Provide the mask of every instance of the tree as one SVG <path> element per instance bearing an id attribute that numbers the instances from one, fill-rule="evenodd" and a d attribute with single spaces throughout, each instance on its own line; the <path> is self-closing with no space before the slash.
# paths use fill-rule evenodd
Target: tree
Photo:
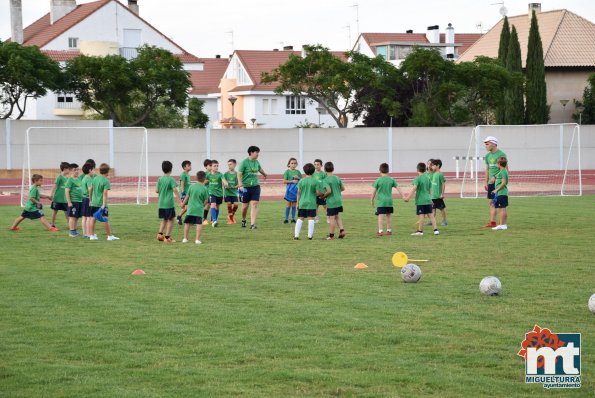
<path id="1" fill-rule="evenodd" d="M 348 114 L 354 100 L 354 93 L 370 82 L 375 78 L 372 70 L 367 66 L 357 62 L 351 63 L 338 57 L 320 45 L 314 46 L 304 46 L 305 56 L 301 57 L 291 54 L 286 62 L 270 72 L 264 72 L 261 77 L 261 82 L 267 84 L 275 82 L 281 83 L 274 91 L 279 95 L 289 92 L 297 96 L 304 95 L 312 101 L 316 101 L 320 106 L 324 107 L 340 128 L 348 127 Z"/>
<path id="2" fill-rule="evenodd" d="M 210 118 L 203 112 L 205 101 L 194 98 L 190 98 L 188 106 L 188 126 L 192 128 L 205 128 Z"/>
<path id="3" fill-rule="evenodd" d="M 533 10 L 529 34 L 526 67 L 526 94 L 525 92 L 526 103 L 525 124 L 546 124 L 549 119 L 549 108 L 547 104 L 547 88 L 545 80 L 545 70 L 542 43 L 535 11 Z"/>
<path id="4" fill-rule="evenodd" d="M 510 28 L 507 16 L 505 16 L 500 37 L 499 47 L 498 52 L 498 60 L 503 67 L 506 68 L 507 62 L 507 56 L 509 47 L 510 39 Z M 496 124 L 500 125 L 505 124 L 505 108 L 503 103 L 496 108 L 496 112 L 495 116 L 496 120 Z"/>
<path id="5" fill-rule="evenodd" d="M 114 126 L 135 126 L 145 122 L 159 106 L 169 108 L 169 112 L 174 111 L 180 113 L 186 104 L 191 83 L 181 61 L 166 50 L 149 46 L 145 46 L 139 49 L 138 56 L 130 62 L 117 55 L 102 57 L 80 56 L 68 62 L 67 69 L 70 83 L 69 88 L 84 106 L 96 112 L 102 117 L 114 120 Z M 152 115 L 154 127 L 163 125 Z"/>
<path id="6" fill-rule="evenodd" d="M 523 86 L 522 80 L 514 79 L 506 90 L 505 93 L 505 106 L 504 110 L 505 114 L 505 124 L 512 125 L 524 124 L 524 109 Z M 507 59 L 506 69 L 514 76 L 514 74 L 522 74 L 521 54 L 517 31 L 514 25 L 512 27 Z"/>
<path id="7" fill-rule="evenodd" d="M 583 106 L 584 110 L 580 116 L 580 122 L 583 124 L 595 124 L 595 74 L 591 74 L 588 79 L 588 86 L 584 89 L 582 101 L 575 101 L 575 106 Z M 574 115 L 575 122 L 579 122 L 579 117 L 578 113 Z"/>
<path id="8" fill-rule="evenodd" d="M 60 90 L 63 86 L 63 77 L 59 64 L 42 53 L 37 47 L 25 46 L 12 42 L 0 43 L 0 119 L 7 119 L 16 114 L 16 119 L 21 119 L 26 110 L 28 100 L 45 96 L 49 90 Z"/>

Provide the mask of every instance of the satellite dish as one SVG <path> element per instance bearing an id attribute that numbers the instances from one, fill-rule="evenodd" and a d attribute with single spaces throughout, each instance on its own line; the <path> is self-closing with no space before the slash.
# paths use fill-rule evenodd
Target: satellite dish
<path id="1" fill-rule="evenodd" d="M 508 11 L 506 7 L 505 6 L 501 6 L 503 7 L 500 7 L 499 11 L 500 15 L 504 17 L 505 16 L 507 15 Z"/>

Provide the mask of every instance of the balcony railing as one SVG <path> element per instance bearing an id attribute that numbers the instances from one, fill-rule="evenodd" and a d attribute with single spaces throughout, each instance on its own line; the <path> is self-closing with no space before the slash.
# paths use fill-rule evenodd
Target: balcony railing
<path id="1" fill-rule="evenodd" d="M 60 96 L 56 98 L 55 107 L 55 108 L 60 109 L 80 109 L 82 104 L 72 97 L 66 97 Z"/>
<path id="2" fill-rule="evenodd" d="M 121 47 L 120 50 L 120 55 L 129 61 L 137 57 L 138 55 L 138 48 L 134 47 Z"/>

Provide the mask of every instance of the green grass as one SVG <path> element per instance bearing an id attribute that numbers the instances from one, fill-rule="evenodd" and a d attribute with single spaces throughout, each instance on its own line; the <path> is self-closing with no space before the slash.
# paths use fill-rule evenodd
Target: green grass
<path id="1" fill-rule="evenodd" d="M 293 225 L 282 225 L 282 202 L 262 202 L 258 231 L 243 230 L 239 225 L 205 229 L 202 246 L 158 243 L 155 238 L 158 223 L 155 206 L 113 206 L 110 213 L 114 231 L 123 240 L 90 242 L 44 231 L 39 222 L 24 221 L 22 232 L 0 231 L 0 293 L 0 397 L 165 397 L 230 396 L 261 397 L 313 396 L 377 397 L 462 397 L 593 396 L 595 389 L 595 319 L 585 304 L 595 289 L 593 258 L 595 195 L 579 198 L 512 198 L 508 232 L 483 229 L 488 208 L 485 200 L 447 199 L 450 225 L 438 236 L 413 237 L 414 204 L 397 203 L 396 236 L 375 238 L 375 218 L 367 200 L 346 201 L 344 217 L 348 234 L 346 240 L 325 241 L 326 223 L 316 224 L 315 240 L 292 241 Z M 544 390 L 541 385 L 524 383 L 524 362 L 517 354 L 524 336 L 536 324 L 556 332 L 582 332 L 582 388 L 578 390 Z M 420 264 L 424 275 L 418 284 L 404 284 L 389 260 L 397 250 L 432 261 Z M 497 275 L 503 283 L 503 294 L 497 298 L 480 296 L 478 282 L 486 275 Z M 1 223 L 8 227 L 21 209 L 5 205 L 0 208 Z M 138 267 L 148 273 L 142 277 L 130 275 Z M 357 262 L 367 263 L 369 269 L 353 269 Z M 176 226 L 174 238 L 181 240 L 181 227 Z"/>

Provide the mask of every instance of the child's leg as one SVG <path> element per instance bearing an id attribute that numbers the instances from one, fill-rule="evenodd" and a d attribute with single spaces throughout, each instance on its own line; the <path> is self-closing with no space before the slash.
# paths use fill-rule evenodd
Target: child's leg
<path id="1" fill-rule="evenodd" d="M 202 229 L 202 224 L 196 224 L 196 237 L 195 241 L 199 241 L 200 242 L 201 235 Z"/>
<path id="2" fill-rule="evenodd" d="M 417 231 L 423 232 L 424 224 L 424 214 L 419 214 L 418 217 L 418 226 Z"/>
<path id="3" fill-rule="evenodd" d="M 87 231 L 87 219 L 88 217 L 83 216 L 81 219 L 81 224 L 82 232 L 83 236 L 88 236 Z"/>
<path id="4" fill-rule="evenodd" d="M 446 211 L 444 207 L 442 210 L 441 208 L 441 211 L 442 221 L 446 221 L 447 219 L 446 215 Z"/>
<path id="5" fill-rule="evenodd" d="M 242 203 L 242 211 L 241 209 L 242 215 L 242 220 L 244 220 L 245 222 L 246 219 L 249 203 Z"/>
<path id="6" fill-rule="evenodd" d="M 231 221 L 231 217 L 233 216 L 233 204 L 231 202 L 227 202 L 227 207 L 228 217 Z"/>
<path id="7" fill-rule="evenodd" d="M 217 220 L 217 205 L 214 201 L 212 204 L 211 202 L 210 208 L 211 220 L 214 222 L 218 221 Z"/>
<path id="8" fill-rule="evenodd" d="M 67 224 L 69 222 L 69 218 L 68 213 L 67 211 L 64 211 L 64 213 L 66 220 Z"/>
<path id="9" fill-rule="evenodd" d="M 309 217 L 308 220 L 308 237 L 310 240 L 313 236 L 314 231 L 315 227 L 315 220 L 313 217 Z"/>
<path id="10" fill-rule="evenodd" d="M 184 240 L 188 240 L 189 231 L 190 227 L 190 225 L 189 223 L 185 223 L 183 232 L 184 236 L 183 238 Z"/>
<path id="11" fill-rule="evenodd" d="M 287 222 L 289 218 L 289 216 L 290 210 L 292 206 L 292 202 L 286 201 L 285 216 L 285 217 L 284 221 Z"/>
<path id="12" fill-rule="evenodd" d="M 335 232 L 337 219 L 338 216 L 336 215 L 334 216 L 329 217 L 329 237 L 333 237 Z"/>
<path id="13" fill-rule="evenodd" d="M 323 205 L 323 208 L 324 214 L 327 214 L 327 206 L 325 205 Z M 327 223 L 330 223 L 330 218 L 331 217 L 327 216 L 326 215 Z"/>
<path id="14" fill-rule="evenodd" d="M 295 220 L 295 218 L 297 207 L 297 202 L 291 202 L 291 216 L 292 220 Z"/>
<path id="15" fill-rule="evenodd" d="M 258 212 L 258 208 L 259 202 L 257 201 L 251 201 L 250 204 L 251 209 L 250 213 L 251 217 L 251 225 L 254 225 L 256 222 Z"/>
<path id="16" fill-rule="evenodd" d="M 166 220 L 166 227 L 165 225 L 166 231 L 165 235 L 167 239 L 168 238 L 171 236 L 171 232 L 173 228 L 174 221 L 173 217 L 172 219 Z"/>
<path id="17" fill-rule="evenodd" d="M 89 217 L 88 232 L 90 237 L 95 235 L 95 225 L 96 221 L 95 217 Z"/>
<path id="18" fill-rule="evenodd" d="M 108 221 L 104 223 L 104 228 L 106 233 L 108 237 L 111 236 L 112 236 L 112 232 L 111 227 Z"/>
<path id="19" fill-rule="evenodd" d="M 51 225 L 55 225 L 56 215 L 57 217 L 58 210 L 52 210 L 52 214 Z"/>
<path id="20" fill-rule="evenodd" d="M 300 233 L 304 218 L 305 217 L 298 217 L 294 230 L 294 236 L 295 238 L 299 238 Z"/>
<path id="21" fill-rule="evenodd" d="M 500 225 L 507 225 L 507 208 L 500 208 Z"/>
<path id="22" fill-rule="evenodd" d="M 392 232 L 392 214 L 387 212 L 386 217 L 387 233 L 388 231 Z"/>
<path id="23" fill-rule="evenodd" d="M 378 232 L 381 233 L 383 232 L 384 224 L 384 214 L 378 214 L 377 219 Z"/>
<path id="24" fill-rule="evenodd" d="M 72 231 L 76 229 L 77 227 L 77 219 L 74 217 L 69 217 L 68 220 L 68 225 L 70 230 Z"/>
<path id="25" fill-rule="evenodd" d="M 489 200 L 490 208 L 490 222 L 495 222 L 496 220 L 496 210 L 495 206 L 492 201 L 493 200 Z"/>
<path id="26" fill-rule="evenodd" d="M 18 227 L 18 226 L 25 218 L 21 216 L 20 216 L 16 218 L 11 228 L 12 229 L 14 229 Z"/>
<path id="27" fill-rule="evenodd" d="M 435 215 L 432 213 L 429 214 L 429 215 L 431 223 L 432 223 L 433 230 L 435 230 L 437 229 L 437 225 Z"/>
<path id="28" fill-rule="evenodd" d="M 161 219 L 159 229 L 159 234 L 162 235 L 166 226 L 167 219 Z"/>
<path id="29" fill-rule="evenodd" d="M 52 228 L 50 224 L 45 217 L 42 216 L 39 220 L 46 228 L 46 229 L 50 230 Z"/>

